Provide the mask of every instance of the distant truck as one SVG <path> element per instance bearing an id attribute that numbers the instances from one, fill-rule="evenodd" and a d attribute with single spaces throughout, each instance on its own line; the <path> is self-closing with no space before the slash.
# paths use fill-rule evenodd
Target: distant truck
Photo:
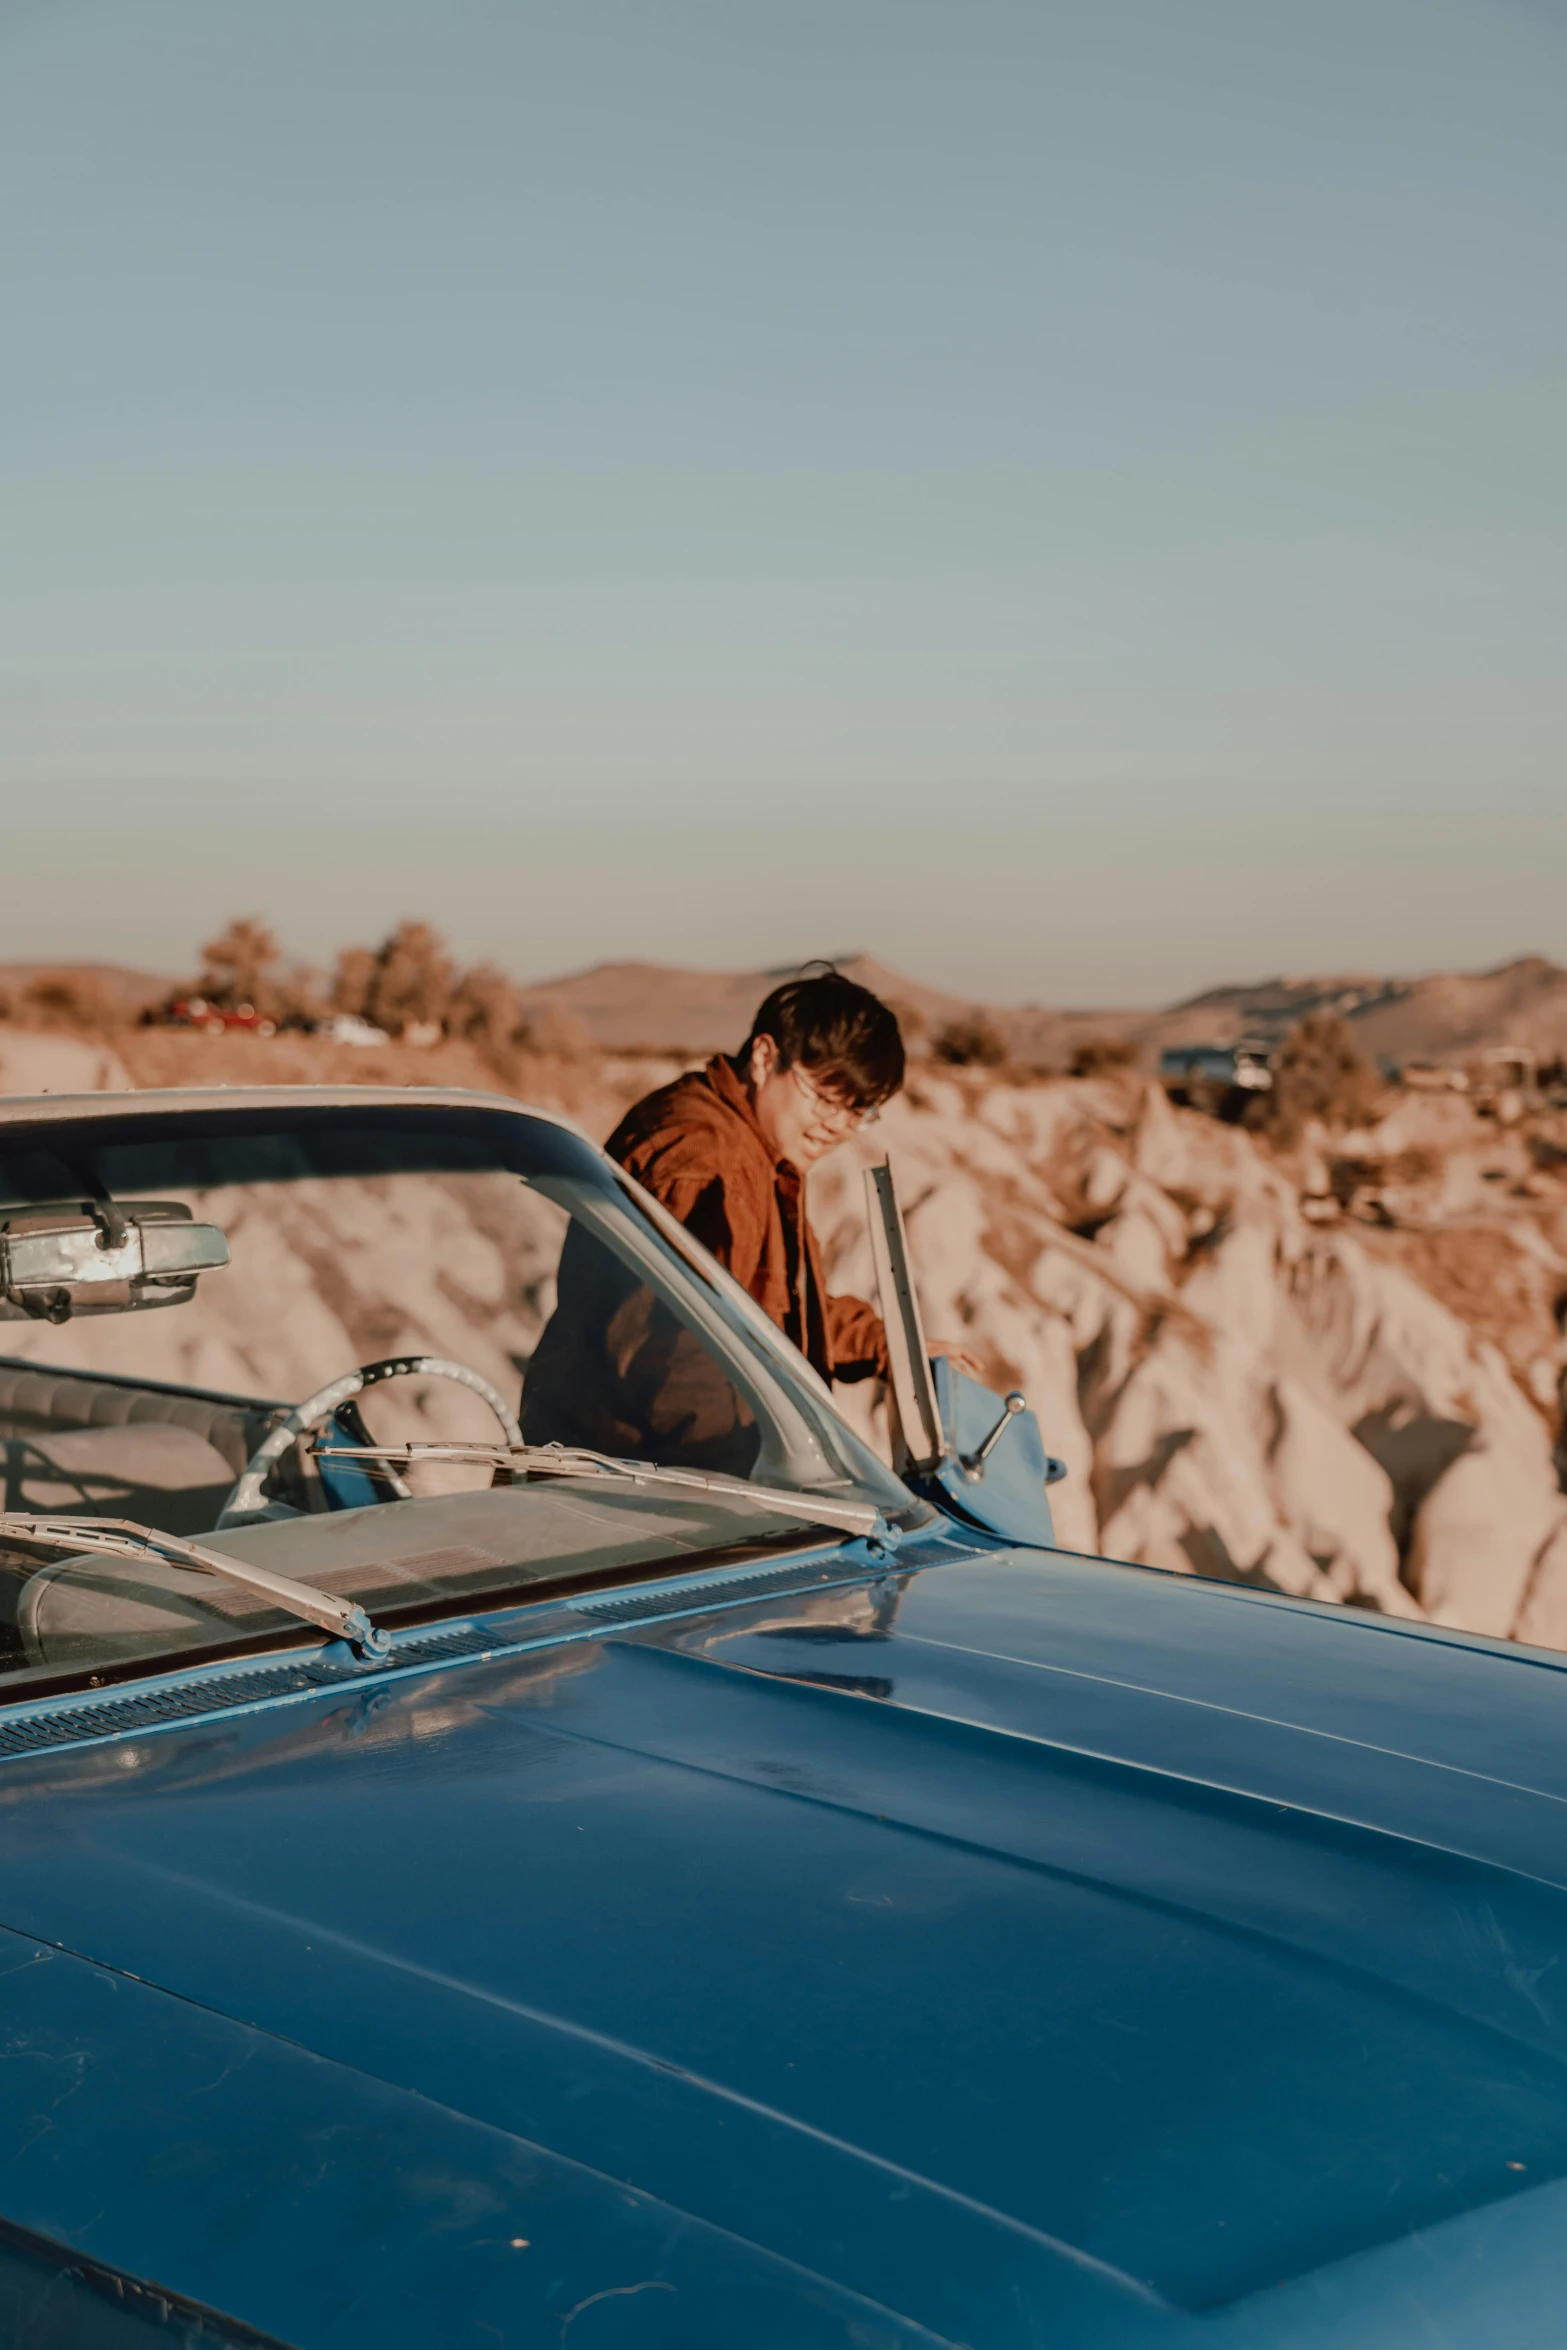
<path id="1" fill-rule="evenodd" d="M 1272 1089 L 1273 1079 L 1268 1046 L 1243 1042 L 1233 1046 L 1206 1044 L 1174 1046 L 1161 1052 L 1158 1072 L 1170 1100 L 1231 1121 L 1239 1120 L 1249 1102 Z"/>

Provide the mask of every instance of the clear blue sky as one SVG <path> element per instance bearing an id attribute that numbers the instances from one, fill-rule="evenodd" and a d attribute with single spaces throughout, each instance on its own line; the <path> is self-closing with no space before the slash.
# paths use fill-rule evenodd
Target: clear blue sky
<path id="1" fill-rule="evenodd" d="M 1130 1003 L 1281 969 L 1413 969 L 1567 950 L 1567 295 L 1567 7 L 1554 0 L 793 0 L 0 0 L 0 957 L 77 952 L 175 967 L 222 916 L 258 908 L 311 954 L 417 911 L 528 977 L 621 954 L 730 966 L 858 947 L 975 994 Z"/>

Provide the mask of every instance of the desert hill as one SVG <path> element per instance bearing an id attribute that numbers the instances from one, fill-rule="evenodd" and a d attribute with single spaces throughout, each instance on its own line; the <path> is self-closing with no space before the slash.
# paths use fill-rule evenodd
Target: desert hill
<path id="1" fill-rule="evenodd" d="M 917 1051 L 953 1024 L 984 1015 L 1017 1067 L 1045 1072 L 1065 1070 L 1079 1045 L 1109 1037 L 1129 1039 L 1147 1070 L 1167 1045 L 1252 1039 L 1276 1043 L 1308 1014 L 1331 1012 L 1347 1019 L 1367 1060 L 1387 1066 L 1410 1060 L 1464 1062 L 1493 1047 L 1522 1044 L 1544 1059 L 1567 1055 L 1567 969 L 1538 954 L 1520 957 L 1487 972 L 1400 977 L 1364 973 L 1281 977 L 1214 987 L 1163 1009 L 993 1006 L 926 984 L 864 953 L 837 956 L 837 966 L 897 1006 Z M 733 972 L 637 961 L 613 961 L 519 988 L 522 1009 L 567 1018 L 569 1034 L 600 1051 L 695 1056 L 738 1046 L 756 1004 L 797 965 Z M 116 1018 L 131 1019 L 178 987 L 175 979 L 126 966 L 94 962 L 54 963 L 0 962 L 0 1016 L 25 1022 L 29 990 L 59 978 L 84 981 Z"/>
<path id="2" fill-rule="evenodd" d="M 796 966 L 728 973 L 647 963 L 606 963 L 522 990 L 526 1006 L 551 1006 L 579 1020 L 594 1044 L 607 1051 L 701 1053 L 736 1049 L 759 1002 L 782 980 L 794 975 Z M 1115 1011 L 1059 1011 L 1037 1006 L 999 1007 L 931 987 L 862 953 L 834 956 L 836 967 L 894 1004 L 916 1047 L 949 1025 L 981 1013 L 1001 1034 L 1010 1057 L 1023 1067 L 1044 1069 L 1064 1067 L 1077 1043 L 1101 1034 L 1129 1034 L 1150 1015 Z"/>
<path id="3" fill-rule="evenodd" d="M 79 960 L 66 962 L 18 961 L 0 963 L 0 1003 L 19 1003 L 37 985 L 63 976 L 92 984 L 121 1016 L 134 1017 L 146 1006 L 163 1001 L 175 983 L 167 976 L 113 963 Z"/>
<path id="4" fill-rule="evenodd" d="M 1567 970 L 1538 955 L 1527 955 L 1482 973 L 1441 973 L 1410 980 L 1349 974 L 1338 978 L 1283 978 L 1255 985 L 1214 988 L 1140 1024 L 1138 1035 L 1161 1044 L 1198 1041 L 1201 1034 L 1223 1043 L 1247 1036 L 1275 1041 L 1307 1014 L 1330 1011 L 1347 1019 L 1366 1058 L 1379 1062 L 1464 1060 L 1495 1046 L 1528 1046 L 1544 1059 L 1567 1053 Z"/>
<path id="5" fill-rule="evenodd" d="M 1409 983 L 1361 974 L 1332 977 L 1279 977 L 1256 983 L 1224 985 L 1209 989 L 1164 1011 L 1141 1017 L 1137 1032 L 1153 1046 L 1207 1042 L 1230 1044 L 1244 1039 L 1275 1042 L 1306 1017 L 1330 1012 L 1357 1024 L 1406 996 Z"/>
<path id="6" fill-rule="evenodd" d="M 523 989 L 526 1006 L 549 1004 L 579 1020 L 593 1042 L 603 1050 L 706 1053 L 737 1048 L 760 1001 L 798 967 L 722 972 L 642 962 L 604 963 Z M 925 985 L 865 954 L 834 956 L 836 967 L 894 1004 L 913 1033 L 932 1033 L 976 1009 L 971 1000 Z M 1018 1059 L 1029 1059 L 1035 1038 L 1053 1043 L 1073 1025 L 1073 1017 L 1034 1009 L 1002 1010 L 986 1007 Z"/>
<path id="7" fill-rule="evenodd" d="M 1079 1043 L 1114 1034 L 1134 1041 L 1146 1066 L 1168 1045 L 1252 1038 L 1276 1042 L 1309 1013 L 1334 1012 L 1350 1022 L 1363 1053 L 1374 1062 L 1463 1060 L 1491 1046 L 1522 1044 L 1547 1057 L 1567 1053 L 1567 970 L 1540 956 L 1521 957 L 1490 972 L 1405 978 L 1361 974 L 1275 978 L 1214 988 L 1160 1011 L 984 1006 L 909 978 L 864 954 L 839 957 L 839 967 L 914 1017 L 915 1033 L 927 1038 L 979 1009 L 999 1031 L 1017 1065 L 1045 1070 L 1063 1068 Z M 756 1005 L 789 969 L 719 972 L 642 962 L 603 963 L 523 990 L 525 1003 L 554 1006 L 580 1021 L 588 1037 L 602 1050 L 704 1053 L 737 1046 Z"/>
<path id="8" fill-rule="evenodd" d="M 1524 1045 L 1546 1058 L 1567 1054 L 1567 970 L 1542 957 L 1529 955 L 1482 974 L 1442 974 L 1411 982 L 1375 1002 L 1368 1001 L 1354 1017 L 1362 1048 L 1372 1057 L 1445 1059 L 1465 1057 L 1491 1046 Z"/>

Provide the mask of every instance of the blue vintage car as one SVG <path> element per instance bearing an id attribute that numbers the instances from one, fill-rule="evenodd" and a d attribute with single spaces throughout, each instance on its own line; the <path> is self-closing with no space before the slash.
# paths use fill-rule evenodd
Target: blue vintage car
<path id="1" fill-rule="evenodd" d="M 1032 1416 L 947 1381 L 893 1476 L 730 1280 L 588 1143 L 561 1122 L 475 1095 L 261 1091 L 9 1103 L 0 1107 L 0 2341 L 29 2350 L 294 2345 L 296 2350 L 1555 2350 L 1567 2336 L 1567 1685 L 1556 1657 L 1063 1553 L 1054 1547 Z M 918 1421 L 921 1365 L 899 1356 L 904 1422 Z"/>

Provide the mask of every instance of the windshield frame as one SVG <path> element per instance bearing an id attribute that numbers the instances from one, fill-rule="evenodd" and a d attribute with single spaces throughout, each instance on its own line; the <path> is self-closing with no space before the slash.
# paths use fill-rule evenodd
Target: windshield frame
<path id="1" fill-rule="evenodd" d="M 375 1161 L 375 1134 L 426 1136 L 438 1170 L 445 1150 L 474 1153 L 490 1171 L 513 1174 L 545 1195 L 581 1189 L 634 1236 L 636 1252 L 687 1300 L 702 1336 L 784 1439 L 751 1472 L 758 1482 L 862 1502 L 898 1529 L 931 1522 L 937 1513 L 910 1491 L 841 1418 L 825 1385 L 722 1266 L 569 1119 L 501 1096 L 466 1090 L 379 1087 L 223 1088 L 118 1096 L 13 1097 L 0 1103 L 0 1154 L 37 1153 L 57 1169 L 61 1193 L 73 1188 L 78 1163 L 114 1172 L 110 1153 L 146 1146 L 146 1167 L 164 1161 L 158 1180 L 194 1189 L 213 1179 L 212 1164 L 241 1154 L 249 1138 L 279 1137 L 278 1182 L 296 1175 L 281 1146 L 302 1126 L 300 1177 L 316 1169 L 310 1145 L 346 1114 L 369 1113 L 359 1136 L 344 1135 L 342 1175 L 361 1172 L 360 1149 Z M 790 1535 L 738 1539 L 698 1553 L 682 1550 L 627 1566 L 526 1578 L 478 1599 L 470 1590 L 391 1608 L 389 1629 L 564 1601 L 574 1591 L 664 1578 L 726 1561 L 820 1551 L 822 1537 L 804 1522 Z M 31 1702 L 49 1691 L 104 1687 L 246 1656 L 317 1646 L 308 1631 L 279 1624 L 204 1642 L 199 1648 L 35 1669 L 16 1685 L 0 1678 L 0 1707 Z M 149 1389 L 176 1394 L 196 1391 L 165 1380 L 148 1380 Z M 132 1200 L 146 1186 L 140 1173 L 119 1185 Z M 270 1400 L 234 1395 L 222 1400 L 265 1410 Z M 23 1160 L 7 1190 L 37 1172 Z M 429 1171 L 412 1150 L 405 1172 Z M 268 1181 L 263 1164 L 249 1180 Z"/>
<path id="2" fill-rule="evenodd" d="M 568 1116 L 504 1096 L 468 1089 L 370 1086 L 188 1088 L 113 1095 L 13 1097 L 0 1101 L 0 1155 L 21 1146 L 7 1129 L 34 1129 L 42 1152 L 57 1157 L 47 1137 L 50 1129 L 111 1128 L 121 1145 L 175 1141 L 182 1126 L 197 1147 L 203 1128 L 231 1128 L 235 1142 L 279 1116 L 325 1121 L 332 1112 L 370 1113 L 377 1123 L 415 1127 L 434 1111 L 546 1130 L 560 1156 L 559 1175 L 583 1181 L 627 1210 L 665 1266 L 675 1271 L 689 1295 L 694 1282 L 697 1319 L 732 1368 L 768 1393 L 768 1407 L 785 1423 L 786 1458 L 769 1462 L 764 1480 L 831 1489 L 845 1484 L 895 1522 L 923 1522 L 927 1508 L 838 1413 L 830 1392 L 806 1360 L 717 1260 Z M 198 1188 L 213 1178 L 162 1171 L 166 1186 Z M 69 1181 L 59 1187 L 62 1201 L 75 1192 Z M 811 1454 L 820 1461 L 817 1474 L 807 1474 Z"/>

